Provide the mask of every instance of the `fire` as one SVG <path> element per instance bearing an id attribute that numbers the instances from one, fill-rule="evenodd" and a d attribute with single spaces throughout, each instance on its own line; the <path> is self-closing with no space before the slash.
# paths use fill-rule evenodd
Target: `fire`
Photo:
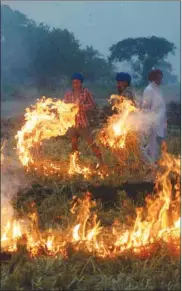
<path id="1" fill-rule="evenodd" d="M 125 146 L 127 134 L 131 131 L 131 126 L 128 120 L 128 118 L 132 113 L 137 111 L 138 109 L 133 105 L 132 101 L 128 100 L 122 96 L 112 95 L 110 98 L 110 103 L 114 99 L 118 101 L 112 108 L 117 110 L 117 113 L 111 116 L 108 120 L 106 125 L 101 131 L 99 135 L 101 141 L 103 145 L 108 146 L 113 149 L 123 149 Z"/>
<path id="2" fill-rule="evenodd" d="M 35 105 L 30 108 L 26 109 L 27 113 L 25 115 L 25 124 L 22 128 L 17 134 L 15 138 L 17 139 L 17 150 L 18 156 L 23 166 L 28 170 L 33 169 L 33 171 L 40 172 L 47 176 L 55 174 L 59 176 L 60 175 L 66 175 L 72 176 L 76 174 L 82 175 L 87 178 L 94 173 L 94 170 L 89 166 L 80 165 L 79 158 L 79 154 L 80 153 L 76 152 L 70 155 L 70 161 L 68 166 L 63 160 L 61 163 L 56 161 L 44 160 L 46 159 L 41 160 L 39 156 L 38 148 L 42 143 L 43 140 L 46 140 L 56 136 L 65 135 L 68 129 L 69 128 L 75 125 L 75 117 L 78 111 L 78 107 L 74 104 L 66 104 L 59 100 L 53 100 L 52 98 L 48 98 L 42 97 Z M 99 172 L 99 177 L 104 177 L 103 173 Z M 65 172 L 65 168 L 69 169 Z"/>
<path id="3" fill-rule="evenodd" d="M 103 179 L 108 173 L 109 167 L 103 174 L 103 171 L 97 171 L 92 168 L 91 165 L 87 165 L 80 164 L 78 152 L 70 155 L 69 166 L 66 161 L 52 161 L 41 158 L 39 148 L 44 140 L 50 139 L 52 137 L 63 135 L 67 132 L 68 128 L 75 125 L 75 117 L 78 111 L 77 105 L 71 104 L 66 104 L 61 101 L 43 97 L 42 99 L 38 100 L 36 104 L 30 108 L 26 108 L 25 123 L 21 130 L 16 134 L 17 144 L 17 151 L 19 159 L 24 167 L 28 170 L 32 170 L 39 174 L 47 176 L 53 175 L 62 176 L 82 175 L 86 179 L 95 174 Z M 117 114 L 110 117 L 106 125 L 99 133 L 99 139 L 103 145 L 108 146 L 113 150 L 118 150 L 126 148 L 126 143 L 127 138 L 132 131 L 132 125 L 129 121 L 129 117 L 138 110 L 132 103 L 130 100 L 127 100 L 122 97 L 113 94 L 110 99 L 110 103 L 114 98 L 119 101 L 113 108 L 117 109 Z M 131 147 L 127 147 L 129 149 L 135 145 L 138 140 L 134 137 L 130 143 Z"/>
<path id="4" fill-rule="evenodd" d="M 83 176 L 86 179 L 90 178 L 94 174 L 98 176 L 102 179 L 103 179 L 109 175 L 107 171 L 103 169 L 98 170 L 94 169 L 89 165 L 90 166 L 86 166 L 80 163 L 79 159 L 80 153 L 78 152 L 74 152 L 74 153 L 70 155 L 70 159 L 68 173 L 71 176 L 78 174 Z"/>
<path id="5" fill-rule="evenodd" d="M 139 208 L 135 210 L 137 215 L 135 223 L 132 230 L 123 234 L 116 243 L 116 245 L 126 249 L 140 247 L 152 243 L 157 240 L 161 239 L 165 241 L 169 241 L 174 238 L 175 239 L 180 237 L 180 217 L 180 204 L 179 193 L 177 190 L 174 197 L 172 194 L 172 185 L 170 181 L 170 174 L 172 170 L 178 175 L 180 175 L 180 170 L 179 159 L 176 159 L 168 154 L 165 148 L 163 150 L 163 157 L 161 161 L 160 160 L 160 165 L 163 169 L 164 173 L 159 173 L 158 179 L 156 183 L 156 188 L 157 194 L 155 197 L 147 196 L 146 201 L 146 208 Z"/>
<path id="6" fill-rule="evenodd" d="M 16 251 L 17 249 L 17 240 L 22 236 L 21 227 L 19 222 L 15 220 L 11 221 L 13 222 L 8 221 L 3 231 L 1 229 L 2 235 L 1 240 L 1 244 L 2 248 L 8 246 L 8 251 Z"/>
<path id="7" fill-rule="evenodd" d="M 129 251 L 138 255 L 146 254 L 147 256 L 154 246 L 164 242 L 171 248 L 180 251 L 180 158 L 176 158 L 167 153 L 167 149 L 163 145 L 163 151 L 162 158 L 159 163 L 161 169 L 158 173 L 155 188 L 156 195 L 147 195 L 145 207 L 136 208 L 136 217 L 132 225 L 127 227 L 121 224 L 113 225 L 110 228 L 102 227 L 96 212 L 96 202 L 92 200 L 90 193 L 86 193 L 83 199 L 79 198 L 73 200 L 73 204 L 71 208 L 70 221 L 67 227 L 57 231 L 41 232 L 38 227 L 38 216 L 35 210 L 29 215 L 29 222 L 13 220 L 9 221 L 1 232 L 2 234 L 1 238 L 2 250 L 9 252 L 16 252 L 20 243 L 25 245 L 30 256 L 34 257 L 43 253 L 54 256 L 59 253 L 67 256 L 67 249 L 70 243 L 74 251 L 83 250 L 103 257 L 110 256 L 116 256 Z M 28 169 L 30 165 L 35 165 L 35 158 L 33 151 L 40 145 L 43 140 L 60 135 L 64 135 L 69 127 L 74 126 L 75 122 L 75 118 L 78 108 L 71 104 L 66 104 L 59 100 L 47 99 L 43 98 L 37 102 L 37 104 L 27 111 L 25 117 L 26 123 L 17 134 L 17 150 L 20 161 Z M 105 127 L 101 132 L 101 140 L 103 144 L 115 149 L 121 149 L 125 147 L 127 136 L 132 129 L 128 119 L 130 115 L 137 111 L 137 110 L 130 101 L 124 99 L 115 106 L 119 114 L 112 115 Z M 75 174 L 81 174 L 86 178 L 90 176 L 93 172 L 91 168 L 80 165 L 78 153 L 74 153 L 70 158 L 68 173 L 71 176 Z M 59 170 L 59 166 L 52 163 L 43 164 L 45 171 L 50 172 L 54 169 Z M 176 179 L 175 186 L 172 186 L 171 178 Z M 111 95 L 111 100 L 116 97 Z M 98 170 L 98 175 L 103 176 Z M 119 95 L 117 100 L 121 101 Z"/>
<path id="8" fill-rule="evenodd" d="M 52 250 L 53 246 L 54 236 L 49 236 L 46 243 L 46 246 L 49 251 Z"/>
<path id="9" fill-rule="evenodd" d="M 70 162 L 69 167 L 68 174 L 71 176 L 75 174 L 81 174 L 85 177 L 83 178 L 88 178 L 92 173 L 91 169 L 90 168 L 85 166 L 81 167 L 79 164 L 79 154 L 78 152 L 74 152 L 74 153 L 70 155 Z"/>
<path id="10" fill-rule="evenodd" d="M 3 250 L 13 252 L 17 250 L 18 240 L 26 234 L 25 244 L 31 256 L 38 256 L 43 250 L 48 255 L 54 256 L 58 253 L 66 255 L 67 246 L 71 244 L 74 251 L 83 250 L 90 252 L 103 257 L 120 255 L 128 251 L 140 256 L 147 256 L 152 253 L 153 249 L 163 241 L 175 253 L 179 254 L 180 248 L 180 189 L 179 185 L 180 169 L 180 159 L 175 158 L 166 152 L 166 148 L 163 148 L 163 156 L 159 164 L 161 168 L 157 180 L 155 188 L 156 194 L 147 196 L 145 207 L 136 208 L 136 218 L 132 225 L 127 227 L 119 223 L 113 224 L 111 228 L 101 227 L 101 223 L 98 219 L 96 211 L 96 203 L 92 198 L 90 193 L 86 193 L 83 199 L 74 197 L 70 211 L 71 215 L 69 224 L 67 228 L 57 231 L 49 230 L 48 234 L 39 231 L 37 224 L 38 217 L 35 211 L 31 216 L 32 223 L 23 230 L 23 226 L 22 222 L 14 221 L 8 223 L 5 229 L 2 233 L 1 239 Z M 172 187 L 171 178 L 173 174 L 177 182 Z"/>
<path id="11" fill-rule="evenodd" d="M 79 229 L 81 225 L 82 224 L 78 224 L 74 227 L 73 232 L 73 240 L 75 241 L 79 241 L 80 239 L 80 237 L 78 233 Z"/>
<path id="12" fill-rule="evenodd" d="M 21 231 L 20 226 L 18 222 L 16 222 L 16 219 L 13 223 L 13 234 L 12 238 L 15 239 L 19 237 L 21 237 L 22 233 L 21 235 Z"/>
<path id="13" fill-rule="evenodd" d="M 25 119 L 26 123 L 22 128 L 17 134 L 15 138 L 17 139 L 17 150 L 18 156 L 22 164 L 27 167 L 34 164 L 35 158 L 33 155 L 32 150 L 34 147 L 34 150 L 40 145 L 43 140 L 49 139 L 52 137 L 63 135 L 67 132 L 68 128 L 75 125 L 75 117 L 78 111 L 77 105 L 73 104 L 66 104 L 60 100 L 54 100 L 51 98 L 47 98 L 43 97 L 42 99 L 38 100 L 36 104 L 30 108 L 26 109 Z"/>

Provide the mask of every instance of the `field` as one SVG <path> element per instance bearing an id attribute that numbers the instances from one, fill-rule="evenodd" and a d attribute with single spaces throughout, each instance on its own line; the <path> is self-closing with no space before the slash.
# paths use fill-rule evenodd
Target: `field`
<path id="1" fill-rule="evenodd" d="M 54 90 L 42 90 L 38 90 L 33 87 L 20 87 L 10 86 L 3 90 L 1 100 L 2 100 L 1 109 L 1 116 L 5 117 L 7 116 L 11 116 L 15 114 L 21 114 L 26 107 L 35 102 L 37 98 L 41 96 L 63 98 L 65 90 L 69 88 L 70 84 L 66 83 L 59 86 L 61 87 Z M 95 99 L 99 105 L 106 105 L 110 96 L 116 90 L 114 82 L 111 84 L 102 84 L 104 85 L 98 84 L 99 85 L 93 84 L 85 84 L 86 88 L 87 87 L 94 93 Z M 175 85 L 162 86 L 163 93 L 167 104 L 172 101 L 177 103 L 181 101 L 180 94 L 180 84 L 173 84 Z M 144 88 L 133 88 L 137 99 L 140 101 L 142 94 Z"/>
<path id="2" fill-rule="evenodd" d="M 3 132 L 7 133 L 8 139 L 4 151 L 5 159 L 2 177 L 3 189 L 10 189 L 12 201 L 15 212 L 16 218 L 26 218 L 31 210 L 30 205 L 34 205 L 38 214 L 38 224 L 41 232 L 50 229 L 68 229 L 75 219 L 70 213 L 70 202 L 74 195 L 83 199 L 85 192 L 90 191 L 97 202 L 93 210 L 102 226 L 109 229 L 116 220 L 122 223 L 128 220 L 130 215 L 129 224 L 136 218 L 135 208 L 145 206 L 145 198 L 147 194 L 153 192 L 153 184 L 150 180 L 150 169 L 142 161 L 139 156 L 133 161 L 126 160 L 117 167 L 113 167 L 119 160 L 108 150 L 102 148 L 105 160 L 110 169 L 110 175 L 103 179 L 95 175 L 88 179 L 84 179 L 82 175 L 66 176 L 49 175 L 45 176 L 32 170 L 28 174 L 24 171 L 18 160 L 15 151 L 16 143 L 14 136 L 23 123 L 21 119 L 13 118 L 7 122 L 3 122 Z M 1 273 L 1 290 L 157 290 L 180 290 L 180 256 L 173 253 L 162 243 L 153 249 L 150 256 L 135 256 L 130 249 L 127 253 L 112 257 L 100 257 L 93 250 L 90 254 L 84 247 L 75 251 L 72 246 L 67 247 L 67 257 L 61 254 L 56 256 L 47 256 L 44 252 L 31 259 L 24 244 L 19 242 L 17 252 L 10 254 L 0 254 L 3 261 Z M 62 170 L 66 172 L 65 164 L 68 166 L 68 158 L 71 147 L 68 137 L 50 139 L 45 143 L 43 156 L 39 155 L 39 160 L 44 156 L 47 160 L 62 163 Z M 168 152 L 176 156 L 180 155 L 181 150 L 180 137 L 180 128 L 169 127 L 167 140 Z M 82 165 L 90 164 L 94 167 L 96 161 L 91 152 L 83 141 L 80 141 L 80 149 L 83 154 Z M 12 187 L 8 184 L 10 179 Z"/>

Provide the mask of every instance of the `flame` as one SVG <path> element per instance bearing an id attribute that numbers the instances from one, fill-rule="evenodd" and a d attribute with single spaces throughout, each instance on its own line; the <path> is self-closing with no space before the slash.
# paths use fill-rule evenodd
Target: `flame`
<path id="1" fill-rule="evenodd" d="M 64 175 L 65 173 L 65 166 L 67 169 L 67 165 L 63 166 L 64 163 L 49 161 L 51 160 L 45 160 L 39 161 L 40 159 L 38 152 L 38 148 L 42 143 L 43 140 L 46 140 L 56 136 L 65 135 L 68 129 L 69 128 L 75 125 L 75 117 L 78 111 L 78 107 L 74 104 L 66 104 L 59 100 L 54 100 L 51 98 L 47 98 L 43 97 L 42 99 L 38 100 L 36 104 L 30 108 L 26 108 L 25 120 L 26 122 L 22 128 L 17 134 L 15 138 L 17 139 L 17 152 L 19 159 L 24 167 L 28 170 L 32 169 L 37 172 L 43 172 L 44 175 L 48 176 L 54 174 L 61 175 L 61 169 Z M 95 172 L 90 166 L 80 165 L 78 157 L 80 153 L 76 152 L 70 155 L 70 161 L 68 167 L 68 175 L 72 176 L 76 174 L 83 175 L 86 179 Z M 103 173 L 100 170 L 99 173 L 100 177 L 104 177 Z"/>
<path id="2" fill-rule="evenodd" d="M 2 233 L 1 241 L 3 250 L 10 252 L 15 252 L 18 248 L 21 238 L 31 256 L 35 257 L 43 253 L 54 256 L 58 253 L 67 254 L 67 248 L 70 243 L 75 251 L 84 250 L 90 253 L 95 252 L 99 257 L 116 256 L 129 251 L 140 256 L 144 255 L 148 256 L 155 246 L 163 242 L 171 249 L 173 249 L 179 253 L 180 249 L 180 159 L 173 156 L 168 153 L 164 144 L 163 147 L 162 157 L 159 162 L 160 170 L 158 173 L 155 188 L 156 195 L 147 195 L 145 203 L 145 207 L 136 208 L 136 217 L 132 224 L 124 227 L 122 224 L 112 225 L 111 229 L 100 227 L 101 223 L 98 219 L 96 211 L 96 202 L 92 200 L 90 193 L 86 193 L 83 199 L 79 198 L 73 200 L 73 204 L 70 210 L 71 214 L 69 225 L 64 229 L 50 233 L 41 232 L 38 227 L 38 216 L 35 210 L 29 215 L 30 221 L 28 225 L 21 221 L 13 220 L 8 222 Z M 54 101 L 50 99 L 41 99 L 32 110 L 27 110 L 26 118 L 26 122 L 21 131 L 18 132 L 17 137 L 18 141 L 17 146 L 19 157 L 23 165 L 28 166 L 34 163 L 34 156 L 30 150 L 44 139 L 48 139 L 53 136 L 65 134 L 69 126 L 74 125 L 74 119 L 77 109 L 72 104 L 68 105 L 60 101 Z M 136 109 L 129 100 L 125 100 L 117 106 L 119 113 L 111 117 L 104 130 L 107 134 L 107 140 L 102 141 L 111 147 L 118 148 L 124 147 L 127 135 L 130 131 L 130 125 L 127 121 L 129 115 L 133 113 Z M 90 168 L 80 166 L 78 159 L 78 152 L 70 156 L 69 176 L 75 173 L 82 174 L 87 178 L 92 172 Z M 171 180 L 171 174 L 175 177 L 176 182 L 173 187 Z M 36 205 L 32 205 L 33 210 Z"/>
<path id="3" fill-rule="evenodd" d="M 52 250 L 53 246 L 54 236 L 48 236 L 46 244 L 47 249 L 50 251 Z"/>
<path id="4" fill-rule="evenodd" d="M 15 239 L 19 237 L 21 237 L 22 234 L 21 231 L 19 223 L 15 220 L 13 223 L 13 234 L 12 238 Z"/>
<path id="5" fill-rule="evenodd" d="M 180 229 L 180 225 L 181 223 L 180 218 L 174 223 L 174 227 L 177 229 Z"/>
<path id="6" fill-rule="evenodd" d="M 38 100 L 36 104 L 30 108 L 26 109 L 25 119 L 26 123 L 22 128 L 17 134 L 15 138 L 17 139 L 17 150 L 18 156 L 22 164 L 27 167 L 35 163 L 35 159 L 32 152 L 32 149 L 40 145 L 43 140 L 49 139 L 56 136 L 63 135 L 67 132 L 68 128 L 75 125 L 75 117 L 78 111 L 78 107 L 74 104 L 66 104 L 60 100 L 53 100 L 52 98 L 48 98 L 42 97 L 42 99 Z"/>
<path id="7" fill-rule="evenodd" d="M 79 152 L 75 152 L 70 155 L 70 159 L 68 173 L 71 177 L 72 176 L 76 174 L 82 175 L 85 179 L 91 178 L 90 177 L 94 174 L 98 176 L 102 179 L 103 179 L 109 175 L 109 174 L 106 170 L 102 169 L 97 169 L 99 170 L 94 169 L 89 165 L 90 166 L 81 165 L 79 159 L 80 154 Z"/>
<path id="8" fill-rule="evenodd" d="M 67 244 L 71 243 L 75 251 L 85 248 L 89 252 L 96 252 L 97 255 L 102 257 L 111 256 L 116 256 L 125 252 L 130 251 L 139 256 L 143 255 L 148 256 L 156 245 L 160 245 L 160 242 L 165 242 L 171 250 L 175 253 L 179 254 L 180 248 L 180 194 L 179 179 L 176 179 L 177 183 L 173 190 L 170 176 L 172 171 L 179 178 L 180 172 L 180 159 L 175 158 L 169 154 L 163 148 L 163 156 L 160 162 L 161 169 L 158 175 L 155 188 L 158 193 L 154 196 L 149 194 L 146 198 L 146 207 L 136 208 L 136 218 L 132 226 L 127 228 L 118 223 L 114 223 L 112 227 L 112 231 L 107 232 L 106 228 L 100 226 L 95 208 L 96 202 L 92 200 L 89 191 L 82 199 L 74 197 L 70 211 L 72 216 L 73 224 L 59 234 L 48 234 L 47 238 L 43 239 L 44 233 L 41 234 L 35 225 L 38 218 L 36 212 L 31 215 L 34 223 L 32 224 L 33 230 L 26 231 L 27 238 L 26 243 L 27 248 L 32 257 L 40 254 L 40 249 L 44 249 L 45 253 L 55 256 L 58 253 L 65 254 Z M 13 252 L 17 250 L 17 242 L 24 232 L 22 230 L 22 226 L 19 221 L 8 222 L 5 229 L 2 233 L 1 243 L 2 242 L 3 249 Z"/>
<path id="9" fill-rule="evenodd" d="M 74 227 L 73 232 L 73 238 L 75 241 L 79 241 L 80 239 L 80 237 L 78 233 L 79 229 L 81 225 L 82 224 L 78 224 Z"/>
<path id="10" fill-rule="evenodd" d="M 179 159 L 177 159 L 171 156 L 163 149 L 163 158 L 160 162 L 161 167 L 162 167 L 166 170 L 159 175 L 156 184 L 157 195 L 155 197 L 147 196 L 146 199 L 146 208 L 140 208 L 136 209 L 137 217 L 132 230 L 121 235 L 121 237 L 117 240 L 116 245 L 126 249 L 135 248 L 141 247 L 154 242 L 155 240 L 162 239 L 165 241 L 169 241 L 173 238 L 179 238 L 180 234 L 180 207 L 179 194 L 177 191 L 175 197 L 172 197 L 172 185 L 169 177 L 171 170 L 179 175 L 180 173 Z M 176 221 L 175 219 L 177 215 L 178 219 Z"/>
<path id="11" fill-rule="evenodd" d="M 88 178 L 92 173 L 91 169 L 89 167 L 83 166 L 81 167 L 79 164 L 79 154 L 78 152 L 74 152 L 74 153 L 70 155 L 70 162 L 69 167 L 68 174 L 71 176 L 75 174 L 81 174 L 85 177 L 83 178 Z"/>
<path id="12" fill-rule="evenodd" d="M 73 104 L 66 104 L 61 101 L 43 97 L 42 99 L 38 100 L 36 104 L 30 108 L 26 108 L 25 123 L 21 130 L 16 134 L 17 144 L 17 151 L 19 159 L 28 172 L 30 169 L 46 176 L 54 175 L 63 176 L 67 175 L 72 176 L 76 174 L 81 175 L 87 180 L 93 174 L 99 175 L 100 178 L 105 178 L 108 174 L 108 169 L 104 171 L 96 171 L 90 166 L 81 165 L 78 158 L 78 153 L 76 152 L 70 155 L 69 165 L 63 162 L 46 160 L 40 157 L 39 148 L 43 141 L 60 135 L 65 135 L 69 127 L 75 126 L 75 117 L 78 111 L 78 107 Z M 109 102 L 117 98 L 119 102 L 113 107 L 117 109 L 118 113 L 110 117 L 106 125 L 99 133 L 99 139 L 102 144 L 116 150 L 117 149 L 123 149 L 126 144 L 126 139 L 131 131 L 132 126 L 128 120 L 131 114 L 137 110 L 131 101 L 127 100 L 120 96 L 112 95 Z M 65 173 L 65 166 L 68 169 Z"/>
<path id="13" fill-rule="evenodd" d="M 122 96 L 114 95 L 113 94 L 110 98 L 109 102 L 112 102 L 113 99 L 116 99 L 118 101 L 112 108 L 117 110 L 117 113 L 108 118 L 108 120 L 106 126 L 101 130 L 99 134 L 100 140 L 101 141 L 103 145 L 108 146 L 113 149 L 120 149 L 124 148 L 126 141 L 127 134 L 131 131 L 131 127 L 129 121 L 128 123 L 128 118 L 132 112 L 135 112 L 139 110 L 133 105 L 132 100 L 128 100 Z"/>
<path id="14" fill-rule="evenodd" d="M 3 231 L 2 230 L 1 242 L 2 248 L 6 246 L 8 246 L 8 251 L 16 251 L 17 249 L 17 240 L 22 236 L 21 227 L 19 222 L 15 220 L 13 220 L 12 223 L 9 220 L 7 223 Z"/>

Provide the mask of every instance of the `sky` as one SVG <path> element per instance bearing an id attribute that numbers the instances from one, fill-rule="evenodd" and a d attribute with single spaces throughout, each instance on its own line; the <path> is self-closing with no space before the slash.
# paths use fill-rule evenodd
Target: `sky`
<path id="1" fill-rule="evenodd" d="M 169 61 L 173 64 L 174 73 L 180 76 L 180 1 L 173 0 L 169 1 L 126 1 L 3 1 L 0 3 L 9 5 L 12 9 L 20 11 L 38 23 L 43 22 L 51 27 L 71 30 L 83 46 L 91 45 L 105 56 L 108 56 L 110 46 L 115 43 L 125 38 L 132 37 L 146 37 L 154 35 L 160 37 L 164 37 L 175 44 L 177 48 L 176 52 L 176 56 L 169 57 Z"/>

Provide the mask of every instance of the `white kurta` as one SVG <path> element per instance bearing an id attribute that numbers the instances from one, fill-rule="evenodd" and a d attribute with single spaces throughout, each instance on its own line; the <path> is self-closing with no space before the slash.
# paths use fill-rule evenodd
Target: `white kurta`
<path id="1" fill-rule="evenodd" d="M 166 135 L 167 124 L 166 115 L 166 105 L 162 95 L 162 93 L 159 87 L 153 82 L 151 82 L 145 89 L 143 95 L 142 108 L 150 112 L 151 112 L 155 113 L 156 119 L 151 126 L 149 136 L 149 144 L 148 146 L 149 154 L 153 162 L 155 162 L 158 157 L 158 147 L 157 138 L 159 137 L 162 139 L 164 139 Z"/>

